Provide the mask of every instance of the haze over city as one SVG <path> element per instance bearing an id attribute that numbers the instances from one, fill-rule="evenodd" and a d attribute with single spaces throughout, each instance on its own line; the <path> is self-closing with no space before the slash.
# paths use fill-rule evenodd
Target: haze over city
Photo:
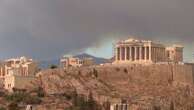
<path id="1" fill-rule="evenodd" d="M 158 41 L 160 41 L 166 44 L 178 43 L 184 45 L 184 57 L 186 61 L 190 61 L 192 58 L 194 42 L 194 12 L 193 14 L 194 6 L 194 0 L 118 0 L 46 0 L 0 0 L 0 49 L 1 53 L 0 58 L 3 59 L 23 55 L 32 57 L 38 59 L 50 59 L 57 58 L 65 53 L 66 54 L 71 54 L 85 52 L 98 56 L 108 58 L 112 57 L 112 43 L 117 40 L 121 39 L 125 39 L 131 36 L 137 36 L 137 38 Z"/>

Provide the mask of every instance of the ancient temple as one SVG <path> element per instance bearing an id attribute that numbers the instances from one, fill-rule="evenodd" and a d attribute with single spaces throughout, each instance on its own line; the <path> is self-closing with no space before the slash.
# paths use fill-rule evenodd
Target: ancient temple
<path id="1" fill-rule="evenodd" d="M 165 62 L 172 61 L 178 62 L 182 62 L 183 60 L 183 47 L 174 45 L 171 47 L 167 47 L 164 45 L 160 43 L 155 42 L 148 40 L 126 39 L 128 40 L 126 40 L 120 41 L 116 43 L 115 48 L 115 63 L 148 63 Z"/>

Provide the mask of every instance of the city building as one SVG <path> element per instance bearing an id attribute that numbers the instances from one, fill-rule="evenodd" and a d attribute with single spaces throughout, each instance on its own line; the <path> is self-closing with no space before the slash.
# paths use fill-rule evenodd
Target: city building
<path id="1" fill-rule="evenodd" d="M 90 66 L 95 64 L 93 58 L 83 58 L 82 61 L 82 66 Z"/>
<path id="2" fill-rule="evenodd" d="M 61 58 L 60 63 L 61 63 L 61 67 L 65 68 L 70 67 L 78 67 L 85 66 L 89 66 L 94 64 L 94 62 L 92 58 L 82 58 L 82 59 L 70 56 L 63 56 L 65 57 Z"/>
<path id="3" fill-rule="evenodd" d="M 64 56 L 66 57 L 64 57 L 60 60 L 62 68 L 63 67 L 80 67 L 82 65 L 82 61 L 78 58 L 70 57 L 72 56 L 68 57 Z"/>
<path id="4" fill-rule="evenodd" d="M 21 57 L 19 58 L 15 58 L 9 59 L 4 62 L 5 71 L 5 75 L 13 74 L 21 76 L 34 76 L 37 71 L 38 67 L 37 69 L 37 63 L 32 60 L 33 59 L 29 59 L 25 57 Z"/>
<path id="5" fill-rule="evenodd" d="M 4 84 L 4 88 L 7 90 L 12 91 L 13 88 L 20 89 L 25 89 L 25 86 L 29 84 L 31 81 L 35 79 L 35 74 L 38 70 L 38 67 L 36 62 L 31 59 L 29 59 L 25 57 L 21 57 L 19 58 L 15 58 L 9 59 L 4 62 L 4 70 L 3 68 L 4 72 L 3 76 Z"/>
<path id="6" fill-rule="evenodd" d="M 183 60 L 183 47 L 181 46 L 174 45 L 171 47 L 166 47 L 165 45 L 148 40 L 140 40 L 132 39 L 128 39 L 126 40 L 120 41 L 116 43 L 115 48 L 115 59 L 114 63 L 148 63 L 167 62 L 169 61 L 174 62 L 182 62 Z"/>

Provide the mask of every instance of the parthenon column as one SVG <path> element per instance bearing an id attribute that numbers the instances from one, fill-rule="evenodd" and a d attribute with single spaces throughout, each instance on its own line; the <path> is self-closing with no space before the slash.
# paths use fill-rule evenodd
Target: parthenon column
<path id="1" fill-rule="evenodd" d="M 126 49 L 124 49 L 125 51 L 125 62 L 127 59 L 127 46 L 123 47 Z"/>
<path id="2" fill-rule="evenodd" d="M 145 62 L 147 59 L 147 47 L 145 45 L 144 49 L 144 51 L 145 49 L 144 54 L 145 52 L 144 57 Z"/>
<path id="3" fill-rule="evenodd" d="M 135 55 L 135 62 L 137 59 L 137 47 L 135 45 L 134 49 L 135 47 L 134 57 Z"/>
<path id="4" fill-rule="evenodd" d="M 151 44 L 149 47 L 149 61 L 151 61 L 151 52 L 152 54 L 151 49 Z"/>
<path id="5" fill-rule="evenodd" d="M 129 58 L 131 62 L 132 60 L 132 47 L 130 45 L 130 52 L 129 50 L 130 54 L 129 52 Z"/>
<path id="6" fill-rule="evenodd" d="M 120 61 L 122 61 L 122 47 L 118 47 L 120 48 Z"/>
<path id="7" fill-rule="evenodd" d="M 140 46 L 139 49 L 139 60 L 142 60 L 142 46 Z"/>

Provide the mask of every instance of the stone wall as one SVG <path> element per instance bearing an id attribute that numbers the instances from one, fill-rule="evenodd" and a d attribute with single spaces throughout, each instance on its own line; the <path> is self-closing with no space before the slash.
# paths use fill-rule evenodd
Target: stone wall
<path id="1" fill-rule="evenodd" d="M 173 69 L 174 73 L 174 81 L 180 83 L 184 83 L 193 84 L 193 76 L 194 70 L 193 65 L 174 65 L 173 67 L 174 71 Z"/>
<path id="2" fill-rule="evenodd" d="M 4 88 L 9 91 L 11 92 L 13 88 L 20 89 L 26 89 L 26 86 L 30 85 L 33 80 L 35 80 L 35 77 L 25 76 L 21 76 L 9 75 L 11 76 L 6 76 L 4 82 L 5 87 Z"/>
<path id="3" fill-rule="evenodd" d="M 174 83 L 189 84 L 193 84 L 194 80 L 193 82 L 194 76 L 193 77 L 194 71 L 194 66 L 192 65 L 184 64 L 186 65 L 180 64 L 161 64 L 143 65 L 138 65 L 133 64 L 129 65 L 107 65 L 103 67 L 99 67 L 98 69 L 102 72 L 99 72 L 101 78 L 107 81 L 117 81 L 117 83 L 126 83 L 126 80 L 133 82 L 137 82 L 141 83 L 145 82 L 156 83 L 168 83 L 173 81 Z"/>

